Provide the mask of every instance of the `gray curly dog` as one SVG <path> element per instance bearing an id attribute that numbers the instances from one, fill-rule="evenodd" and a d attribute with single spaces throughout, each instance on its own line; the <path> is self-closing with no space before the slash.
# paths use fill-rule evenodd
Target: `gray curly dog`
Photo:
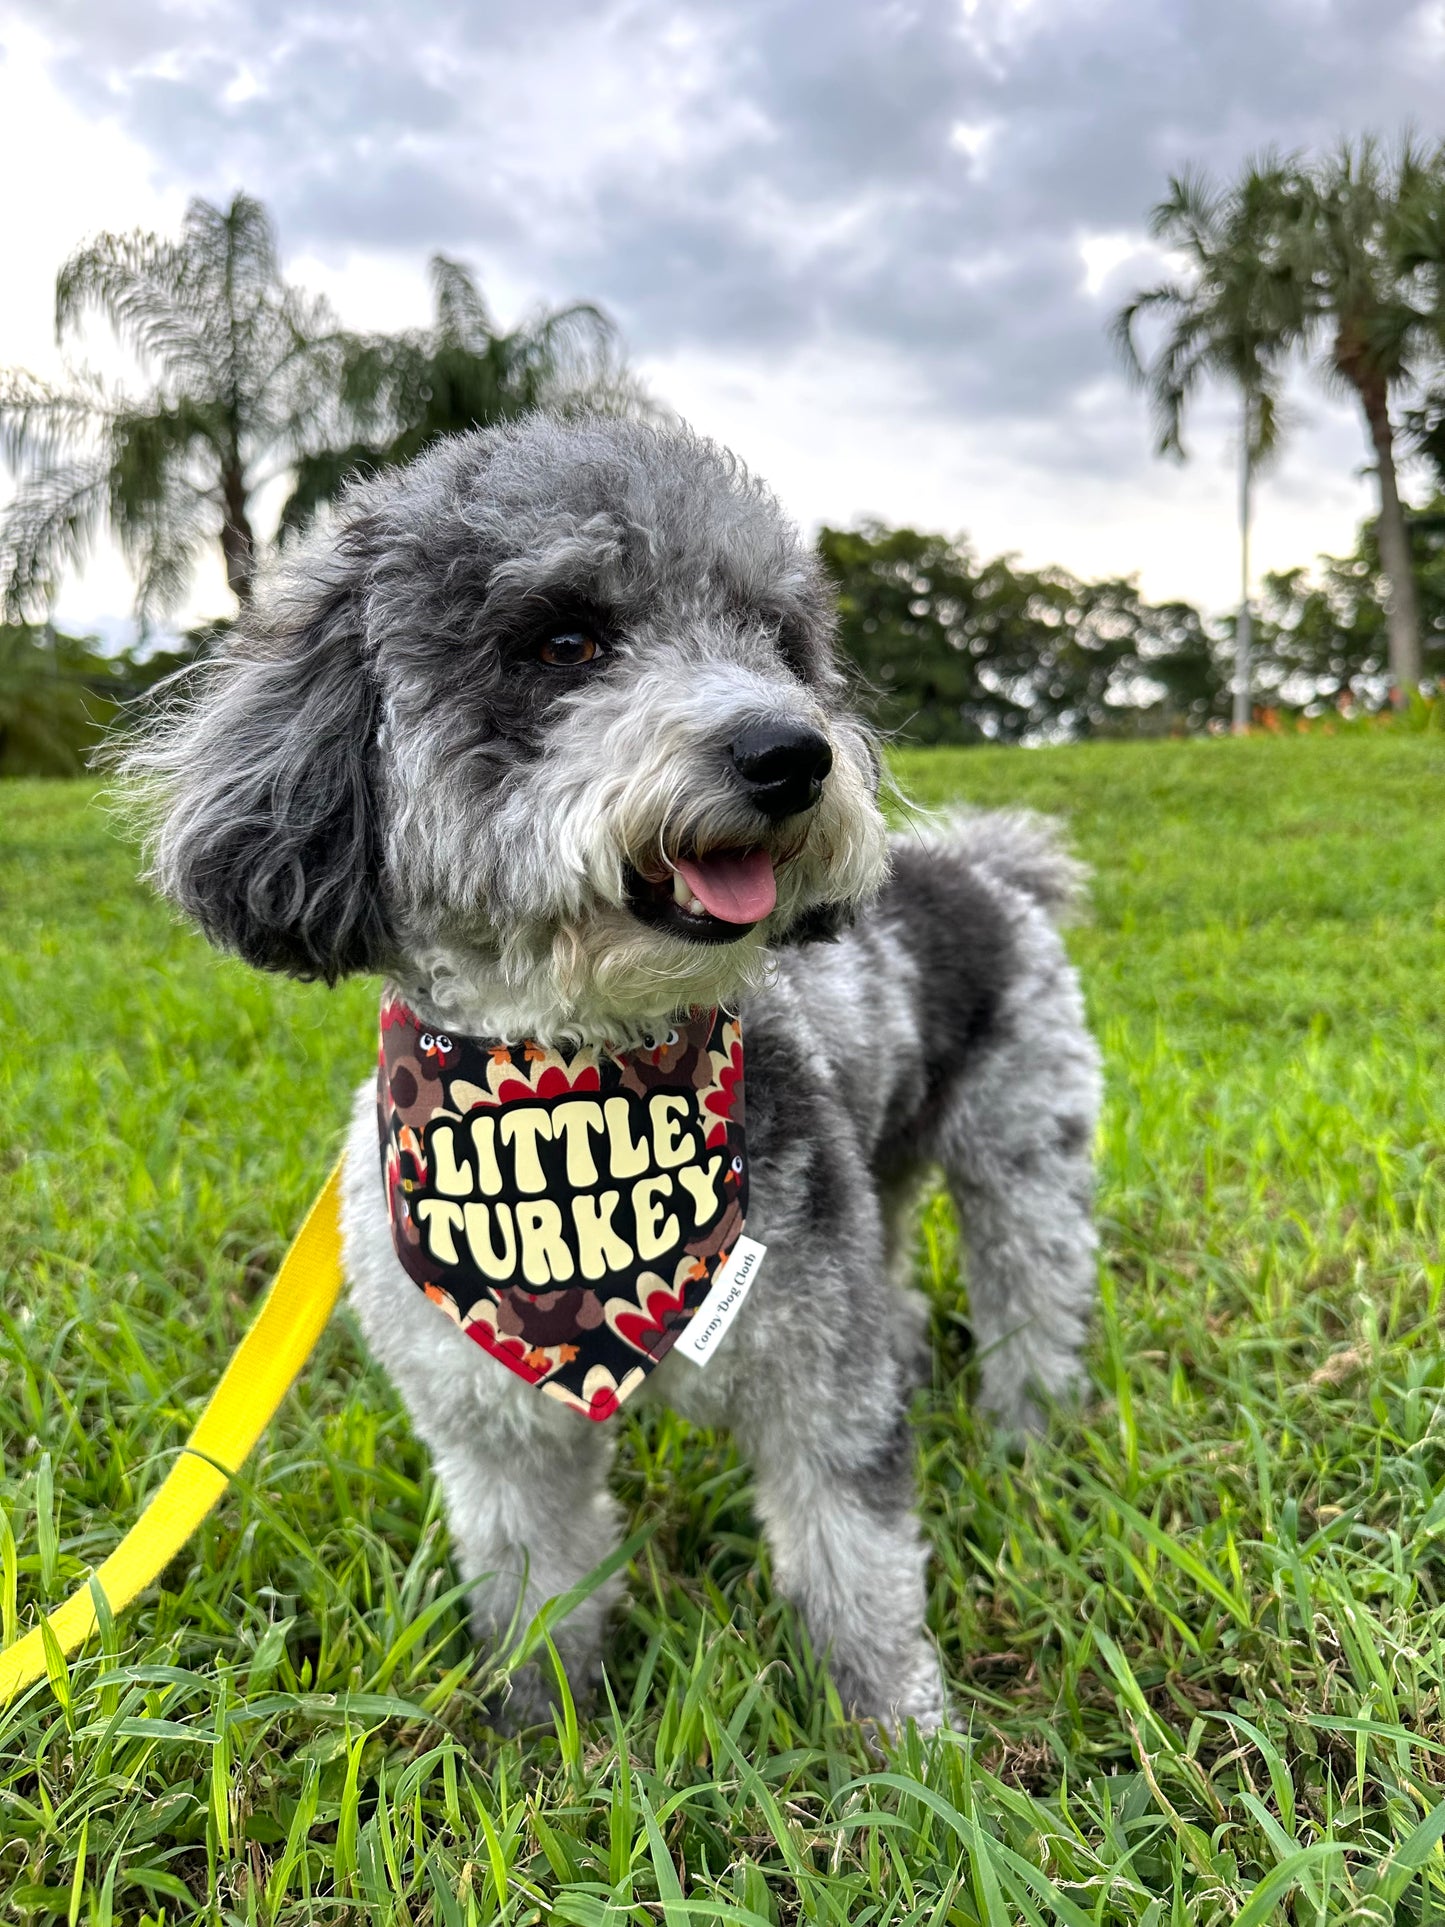
<path id="1" fill-rule="evenodd" d="M 746 1037 L 751 1200 L 747 1228 L 769 1255 L 709 1369 L 669 1355 L 639 1393 L 734 1434 L 751 1463 L 777 1584 L 796 1602 L 848 1708 L 862 1718 L 936 1728 L 948 1715 L 938 1658 L 924 1626 L 925 1570 L 905 1409 L 927 1363 L 922 1299 L 907 1286 L 912 1204 L 940 1168 L 959 1213 L 984 1406 L 1010 1429 L 1037 1426 L 1043 1405 L 1073 1387 L 1095 1288 L 1091 1150 L 1099 1096 L 1098 1057 L 1056 924 L 1080 877 L 1037 818 L 987 812 L 890 840 L 877 809 L 878 758 L 833 657 L 831 600 L 818 566 L 767 491 L 724 451 L 686 431 L 612 421 L 532 421 L 445 442 L 413 465 L 352 487 L 329 526 L 267 579 L 225 646 L 173 691 L 124 762 L 125 779 L 149 813 L 151 877 L 214 941 L 260 967 L 312 977 L 385 972 L 427 1023 L 479 1037 L 628 1042 L 688 1009 L 740 1002 Z M 432 1453 L 482 1642 L 584 1578 L 618 1541 L 618 1508 L 607 1487 L 617 1423 L 588 1424 L 501 1367 L 420 1292 L 396 1259 L 378 1169 L 373 1084 L 359 1093 L 347 1156 L 344 1245 L 356 1316 Z M 689 886 L 718 855 L 775 873 L 776 906 L 753 922 Z M 576 1689 L 598 1673 L 615 1580 L 569 1616 L 555 1635 Z M 543 1709 L 541 1679 L 514 1682 L 513 1721 Z"/>

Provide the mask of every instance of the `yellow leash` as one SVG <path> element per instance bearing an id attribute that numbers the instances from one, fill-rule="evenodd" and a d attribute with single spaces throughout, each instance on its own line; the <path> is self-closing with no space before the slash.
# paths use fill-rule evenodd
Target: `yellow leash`
<path id="1" fill-rule="evenodd" d="M 98 1622 L 90 1584 L 98 1584 L 115 1615 L 158 1575 L 214 1506 L 256 1442 L 315 1345 L 335 1305 L 342 1284 L 339 1198 L 341 1163 L 337 1164 L 306 1216 L 251 1327 L 237 1348 L 178 1460 L 124 1539 L 96 1571 L 93 1581 L 72 1594 L 46 1621 L 63 1655 L 74 1651 L 91 1633 Z M 0 1706 L 47 1672 L 43 1629 L 38 1626 L 0 1654 Z"/>

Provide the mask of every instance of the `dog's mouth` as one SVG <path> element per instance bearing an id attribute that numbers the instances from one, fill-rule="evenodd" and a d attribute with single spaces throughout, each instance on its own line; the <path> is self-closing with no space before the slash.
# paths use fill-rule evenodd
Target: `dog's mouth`
<path id="1" fill-rule="evenodd" d="M 717 945 L 739 941 L 775 908 L 777 891 L 773 857 L 766 850 L 753 846 L 675 856 L 660 874 L 648 874 L 629 866 L 626 875 L 628 909 L 640 921 L 692 942 Z"/>

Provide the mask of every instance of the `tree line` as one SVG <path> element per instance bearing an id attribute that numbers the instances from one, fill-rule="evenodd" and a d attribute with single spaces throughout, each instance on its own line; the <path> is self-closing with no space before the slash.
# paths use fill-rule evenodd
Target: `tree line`
<path id="1" fill-rule="evenodd" d="M 1132 579 L 1082 580 L 1060 568 L 1028 569 L 1010 556 L 981 560 L 964 540 L 874 524 L 850 530 L 822 529 L 818 550 L 837 587 L 841 637 L 884 728 L 910 740 L 932 743 L 1033 743 L 1080 738 L 1202 733 L 1226 727 L 1232 715 L 1232 676 L 1237 617 L 1212 620 L 1186 601 L 1149 602 Z M 1351 553 L 1264 577 L 1254 614 L 1253 715 L 1357 715 L 1379 709 L 1390 691 L 1389 639 L 1376 525 L 1366 523 Z M 1445 680 L 1445 501 L 1410 516 L 1426 672 L 1437 683 Z"/>
<path id="2" fill-rule="evenodd" d="M 1012 557 L 979 558 L 965 539 L 872 523 L 849 529 L 823 528 L 817 551 L 837 590 L 840 642 L 858 674 L 860 700 L 889 735 L 926 744 L 1016 743 L 1209 732 L 1227 727 L 1231 714 L 1235 619 L 1211 620 L 1186 601 L 1150 603 L 1132 580 L 1083 581 L 1060 568 L 1028 569 Z M 1384 704 L 1389 687 L 1389 645 L 1376 526 L 1368 522 L 1350 553 L 1263 577 L 1254 614 L 1255 715 L 1367 714 Z M 115 652 L 39 626 L 0 625 L 0 774 L 76 772 L 130 698 L 203 651 L 219 625 L 205 625 L 162 654 L 133 649 Z M 1409 516 L 1426 680 L 1445 684 L 1445 496 Z"/>

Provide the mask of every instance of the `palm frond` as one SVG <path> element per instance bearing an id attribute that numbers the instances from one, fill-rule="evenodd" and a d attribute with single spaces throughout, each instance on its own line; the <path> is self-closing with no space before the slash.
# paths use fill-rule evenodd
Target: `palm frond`
<path id="1" fill-rule="evenodd" d="M 602 309 L 586 301 L 535 311 L 510 330 L 499 330 L 469 267 L 439 254 L 430 262 L 435 312 L 430 326 L 397 334 L 338 338 L 335 381 L 338 436 L 333 443 L 306 451 L 295 464 L 295 484 L 281 516 L 284 539 L 292 539 L 327 500 L 334 500 L 354 472 L 411 460 L 440 437 L 511 420 L 539 409 L 567 417 L 591 413 L 657 415 L 656 403 L 626 365 L 615 324 Z"/>
<path id="2" fill-rule="evenodd" d="M 190 586 L 200 554 L 216 536 L 219 519 L 196 494 L 177 490 L 155 506 L 151 514 L 122 532 L 122 543 L 137 580 L 137 611 L 143 624 L 176 608 Z"/>
<path id="3" fill-rule="evenodd" d="M 80 370 L 69 387 L 59 387 L 19 369 L 0 371 L 0 458 L 14 469 L 51 466 L 75 443 L 91 440 L 110 420 L 111 403 L 98 379 Z"/>
<path id="4" fill-rule="evenodd" d="M 148 232 L 136 230 L 126 234 L 101 234 L 66 260 L 56 280 L 56 340 L 61 343 L 79 330 L 88 310 L 96 307 L 111 324 L 119 340 L 144 360 L 205 370 L 213 363 L 214 343 L 204 330 L 204 319 L 186 299 L 188 268 L 182 249 Z"/>
<path id="5" fill-rule="evenodd" d="M 1189 301 L 1188 291 L 1179 282 L 1166 282 L 1139 291 L 1116 312 L 1109 326 L 1109 335 L 1124 363 L 1126 372 L 1136 385 L 1144 385 L 1148 379 L 1148 368 L 1140 352 L 1137 337 L 1137 325 L 1141 317 L 1151 316 L 1160 311 L 1167 317 L 1187 310 Z"/>
<path id="6" fill-rule="evenodd" d="M 1163 242 L 1167 247 L 1186 253 L 1196 267 L 1206 263 L 1212 253 L 1220 219 L 1222 193 L 1202 170 L 1187 169 L 1169 177 L 1168 192 L 1152 209 L 1148 218 L 1148 230 L 1152 238 Z"/>
<path id="7" fill-rule="evenodd" d="M 96 456 L 50 468 L 31 478 L 0 517 L 0 607 L 7 619 L 21 623 L 31 616 L 41 617 L 52 603 L 64 570 L 81 564 L 104 518 L 108 499 L 108 471 L 103 457 Z"/>
<path id="8" fill-rule="evenodd" d="M 441 253 L 432 255 L 429 265 L 429 276 L 432 286 L 436 334 L 438 338 L 467 346 L 483 345 L 495 335 L 496 330 L 484 297 L 472 272 L 462 263 Z"/>
<path id="9" fill-rule="evenodd" d="M 1137 292 L 1113 317 L 1110 333 L 1132 380 L 1147 391 L 1159 454 L 1184 455 L 1183 419 L 1194 392 L 1208 379 L 1221 380 L 1236 388 L 1246 400 L 1253 456 L 1264 460 L 1278 444 L 1279 400 L 1288 362 L 1307 329 L 1307 309 L 1281 257 L 1282 237 L 1294 219 L 1296 163 L 1271 151 L 1250 161 L 1236 181 L 1221 186 L 1201 171 L 1191 169 L 1171 178 L 1167 195 L 1150 211 L 1150 234 L 1183 259 L 1181 276 Z M 1140 348 L 1141 323 L 1157 319 L 1163 334 L 1147 357 Z"/>

